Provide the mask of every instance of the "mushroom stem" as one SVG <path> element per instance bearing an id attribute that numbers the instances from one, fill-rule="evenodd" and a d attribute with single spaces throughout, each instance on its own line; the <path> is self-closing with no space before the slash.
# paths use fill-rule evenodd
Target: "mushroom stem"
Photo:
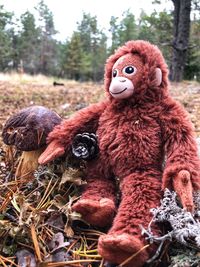
<path id="1" fill-rule="evenodd" d="M 24 178 L 32 180 L 34 177 L 34 171 L 37 169 L 38 165 L 38 159 L 44 150 L 44 148 L 40 148 L 40 149 L 32 151 L 23 151 L 18 164 L 15 175 L 17 179 L 18 178 Z"/>

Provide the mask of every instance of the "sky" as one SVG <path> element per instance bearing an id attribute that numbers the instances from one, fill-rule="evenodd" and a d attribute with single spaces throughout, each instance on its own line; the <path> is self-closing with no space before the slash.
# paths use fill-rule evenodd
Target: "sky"
<path id="1" fill-rule="evenodd" d="M 59 32 L 56 36 L 58 40 L 64 41 L 71 36 L 74 30 L 76 30 L 77 21 L 81 21 L 83 11 L 89 13 L 93 16 L 97 16 L 99 28 L 103 29 L 108 30 L 111 16 L 115 16 L 121 18 L 124 11 L 129 10 L 134 14 L 137 19 L 140 15 L 142 8 L 147 14 L 151 14 L 155 10 L 161 11 L 166 8 L 167 10 L 172 9 L 172 1 L 164 0 L 162 5 L 153 5 L 151 0 L 69 0 L 44 0 L 45 3 L 53 13 L 54 17 L 55 28 Z M 0 4 L 4 4 L 3 5 L 6 11 L 13 11 L 18 17 L 22 14 L 28 10 L 33 11 L 39 0 L 0 0 Z"/>

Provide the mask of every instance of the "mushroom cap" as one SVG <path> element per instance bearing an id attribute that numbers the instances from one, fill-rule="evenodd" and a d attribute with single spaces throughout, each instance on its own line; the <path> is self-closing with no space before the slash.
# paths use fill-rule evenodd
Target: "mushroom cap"
<path id="1" fill-rule="evenodd" d="M 57 125 L 61 123 L 61 117 L 55 112 L 45 107 L 41 106 L 32 106 L 23 109 L 18 112 L 10 117 L 6 122 L 3 128 L 2 135 L 4 143 L 8 145 L 14 145 L 18 149 L 22 151 L 29 151 L 36 150 L 46 145 L 46 139 L 48 135 L 53 129 Z"/>

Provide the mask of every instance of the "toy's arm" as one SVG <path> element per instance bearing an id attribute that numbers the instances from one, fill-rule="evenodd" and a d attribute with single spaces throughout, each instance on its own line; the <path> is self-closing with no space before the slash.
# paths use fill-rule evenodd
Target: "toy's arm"
<path id="1" fill-rule="evenodd" d="M 164 171 L 163 176 L 163 181 L 162 185 L 163 189 L 167 187 L 172 188 L 176 191 L 180 198 L 183 206 L 184 207 L 191 211 L 193 210 L 193 199 L 192 194 L 193 190 L 197 190 L 200 189 L 200 163 L 198 157 L 197 146 L 195 138 L 193 126 L 188 117 L 187 113 L 180 104 L 171 99 L 168 99 L 168 102 L 163 105 L 163 111 L 160 119 L 161 119 L 164 141 L 166 158 L 166 162 Z"/>
<path id="2" fill-rule="evenodd" d="M 96 132 L 98 125 L 99 118 L 102 113 L 105 109 L 107 101 L 104 102 L 93 104 L 75 113 L 72 117 L 67 120 L 65 120 L 59 125 L 55 127 L 53 131 L 49 135 L 47 141 L 49 144 L 46 149 L 42 154 L 39 159 L 39 164 L 45 164 L 62 155 L 70 149 L 74 137 L 77 133 L 90 132 Z"/>

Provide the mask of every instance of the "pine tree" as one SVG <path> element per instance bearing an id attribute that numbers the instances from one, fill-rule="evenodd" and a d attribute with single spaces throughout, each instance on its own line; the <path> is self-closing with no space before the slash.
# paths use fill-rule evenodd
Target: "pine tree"
<path id="1" fill-rule="evenodd" d="M 190 42 L 187 59 L 184 71 L 184 78 L 192 80 L 193 79 L 200 81 L 200 18 L 194 16 L 193 20 L 191 22 L 190 41 Z"/>
<path id="2" fill-rule="evenodd" d="M 168 64 L 170 63 L 171 50 L 171 46 L 172 34 L 173 24 L 172 19 L 173 21 L 172 13 L 165 10 L 161 12 L 154 11 L 151 15 L 147 15 L 144 11 L 141 12 L 139 22 L 138 31 L 139 31 L 138 35 L 138 39 L 147 40 L 159 46 L 160 50 L 161 49 Z"/>
<path id="3" fill-rule="evenodd" d="M 88 80 L 92 80 L 97 81 L 102 80 L 104 71 L 104 65 L 107 55 L 107 44 L 106 46 L 107 39 L 103 31 L 99 30 L 96 16 L 93 17 L 89 14 L 83 13 L 82 21 L 78 23 L 77 29 L 72 36 L 71 40 L 67 42 L 65 52 L 65 58 L 63 62 L 63 67 L 66 74 L 68 78 L 84 81 Z"/>
<path id="4" fill-rule="evenodd" d="M 127 41 L 137 39 L 138 34 L 137 31 L 137 26 L 134 15 L 129 11 L 131 10 L 128 10 L 123 13 L 122 21 L 119 21 L 119 18 L 112 16 L 110 22 L 110 27 L 109 31 L 111 32 L 111 45 L 109 49 L 109 54 L 113 53 L 115 49 L 122 45 Z"/>
<path id="5" fill-rule="evenodd" d="M 173 81 L 180 82 L 183 78 L 184 70 L 187 58 L 187 54 L 189 46 L 190 23 L 191 4 L 191 0 L 172 0 L 172 1 L 174 5 L 174 24 L 173 22 L 174 27 L 173 38 L 172 47 L 173 49 L 170 70 L 170 79 Z"/>
<path id="6" fill-rule="evenodd" d="M 54 26 L 53 15 L 46 4 L 45 4 L 43 0 L 38 3 L 38 5 L 34 8 L 38 11 L 39 17 L 40 39 L 41 40 L 40 45 L 40 66 L 39 71 L 44 74 L 48 75 L 52 75 L 53 74 L 57 71 L 58 61 L 57 55 L 58 53 L 57 41 L 53 38 L 57 32 Z"/>
<path id="7" fill-rule="evenodd" d="M 33 14 L 28 11 L 23 14 L 22 14 L 20 19 L 21 19 L 22 28 L 18 36 L 17 45 L 19 56 L 18 55 L 19 63 L 22 62 L 23 64 L 24 71 L 33 74 L 38 72 L 39 66 L 39 58 L 40 38 L 40 34 L 39 29 L 40 28 L 36 27 L 35 18 Z"/>
<path id="8" fill-rule="evenodd" d="M 67 78 L 72 79 L 78 80 L 80 79 L 80 75 L 82 64 L 82 58 L 83 56 L 82 51 L 81 40 L 80 36 L 78 32 L 74 32 L 71 38 L 71 40 L 66 43 L 64 53 L 65 55 L 63 63 L 63 69 L 65 74 Z"/>
<path id="9" fill-rule="evenodd" d="M 135 19 L 135 16 L 129 11 L 131 10 L 128 10 L 123 13 L 123 17 L 120 23 L 119 31 L 119 35 L 120 45 L 130 40 L 138 39 L 137 38 L 137 27 Z"/>
<path id="10" fill-rule="evenodd" d="M 119 32 L 119 28 L 118 19 L 117 17 L 111 16 L 110 22 L 110 26 L 109 30 L 111 33 L 111 46 L 109 48 L 109 54 L 112 54 L 115 50 L 116 49 L 117 49 L 120 44 Z"/>
<path id="11" fill-rule="evenodd" d="M 11 21 L 13 14 L 10 13 L 4 10 L 4 8 L 1 4 L 0 7 L 0 70 L 3 71 L 8 70 L 9 66 L 12 67 L 13 63 L 12 58 L 12 41 L 10 37 L 9 32 L 11 30 L 7 30 L 6 27 L 8 25 L 12 26 L 12 22 Z"/>

